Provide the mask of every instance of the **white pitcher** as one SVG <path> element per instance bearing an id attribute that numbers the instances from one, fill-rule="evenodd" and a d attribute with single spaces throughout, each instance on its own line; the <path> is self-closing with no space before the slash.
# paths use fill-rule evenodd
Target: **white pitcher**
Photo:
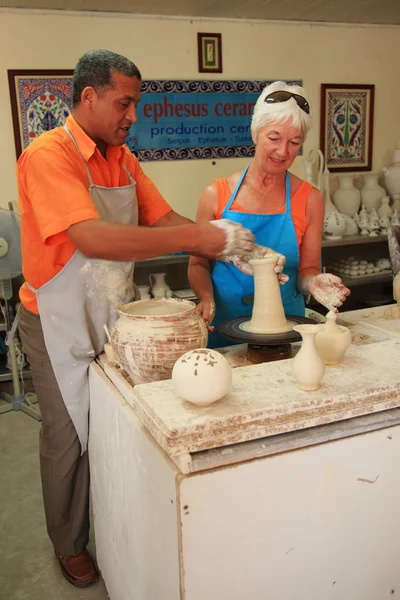
<path id="1" fill-rule="evenodd" d="M 172 292 L 169 286 L 165 281 L 166 273 L 153 273 L 149 275 L 149 279 L 151 286 L 151 293 L 154 298 L 166 298 L 172 296 Z"/>

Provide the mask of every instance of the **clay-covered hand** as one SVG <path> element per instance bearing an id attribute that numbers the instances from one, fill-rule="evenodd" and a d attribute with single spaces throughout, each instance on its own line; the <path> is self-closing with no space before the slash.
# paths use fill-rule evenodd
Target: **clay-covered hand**
<path id="1" fill-rule="evenodd" d="M 243 256 L 232 255 L 219 259 L 224 262 L 228 262 L 234 265 L 242 272 L 248 275 L 252 275 L 252 268 L 248 261 L 254 259 L 258 259 L 273 255 L 276 256 L 277 263 L 274 269 L 278 276 L 278 282 L 282 285 L 288 281 L 289 277 L 282 272 L 287 258 L 283 254 L 278 253 L 271 249 L 260 245 L 255 245 L 253 251 Z"/>
<path id="2" fill-rule="evenodd" d="M 254 245 L 254 237 L 251 231 L 245 228 L 241 225 L 227 219 L 216 220 L 210 221 L 211 224 L 221 229 L 225 232 L 226 240 L 224 249 L 218 256 L 217 258 L 233 254 L 242 255 L 252 252 Z"/>
<path id="3" fill-rule="evenodd" d="M 215 328 L 209 325 L 213 321 L 215 314 L 215 304 L 213 299 L 210 295 L 206 297 L 203 297 L 197 305 L 196 310 L 197 314 L 201 317 L 206 325 L 209 332 L 213 332 Z"/>
<path id="4" fill-rule="evenodd" d="M 343 283 L 339 277 L 329 273 L 322 273 L 313 277 L 310 282 L 308 288 L 309 293 L 321 304 L 329 310 L 333 310 L 342 305 L 346 298 L 350 293 L 350 291 Z"/>

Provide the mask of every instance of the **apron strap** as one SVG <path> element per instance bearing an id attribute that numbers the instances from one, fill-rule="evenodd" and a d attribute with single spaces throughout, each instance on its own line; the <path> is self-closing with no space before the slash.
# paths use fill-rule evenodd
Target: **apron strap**
<path id="1" fill-rule="evenodd" d="M 65 123 L 64 128 L 65 130 L 68 135 L 76 148 L 84 164 L 87 174 L 90 188 L 92 188 L 94 184 L 87 164 L 83 157 L 83 156 L 77 144 L 75 139 L 72 134 L 69 130 L 66 123 Z M 135 182 L 130 173 L 124 164 L 122 164 L 123 169 L 124 169 L 127 174 L 129 179 L 130 185 L 133 185 Z"/>
<path id="2" fill-rule="evenodd" d="M 64 128 L 64 129 L 70 138 L 77 150 L 84 164 L 87 174 L 89 182 L 90 189 L 93 185 L 93 183 L 89 169 L 87 164 L 83 157 L 83 156 L 73 136 L 69 130 L 66 123 L 65 123 Z"/>
<path id="3" fill-rule="evenodd" d="M 286 199 L 285 197 L 286 203 L 286 213 L 290 214 L 291 210 L 291 193 L 290 178 L 290 174 L 288 170 L 286 173 L 285 188 L 286 186 Z"/>
<path id="4" fill-rule="evenodd" d="M 233 202 L 241 185 L 244 178 L 250 165 L 248 165 L 244 170 L 232 194 L 226 206 L 225 207 L 224 212 L 230 209 Z"/>

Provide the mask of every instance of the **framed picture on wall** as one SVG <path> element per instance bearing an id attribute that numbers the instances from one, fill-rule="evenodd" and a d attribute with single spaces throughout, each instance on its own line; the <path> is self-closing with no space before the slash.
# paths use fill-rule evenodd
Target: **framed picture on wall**
<path id="1" fill-rule="evenodd" d="M 198 41 L 198 69 L 200 73 L 222 73 L 222 36 L 218 33 L 197 33 Z"/>
<path id="2" fill-rule="evenodd" d="M 70 112 L 72 105 L 72 80 L 73 70 L 8 70 L 8 75 L 16 154 L 18 158 L 25 148 L 42 133 L 64 124 Z"/>
<path id="3" fill-rule="evenodd" d="M 370 171 L 372 167 L 373 136 L 374 100 L 374 85 L 328 84 L 321 84 L 321 114 L 320 147 L 325 157 L 326 165 L 331 172 L 360 171 Z"/>

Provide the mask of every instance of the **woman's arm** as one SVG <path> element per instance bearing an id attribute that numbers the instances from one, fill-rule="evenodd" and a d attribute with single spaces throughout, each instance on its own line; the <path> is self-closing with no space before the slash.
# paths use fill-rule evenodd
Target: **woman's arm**
<path id="1" fill-rule="evenodd" d="M 300 261 L 297 279 L 297 287 L 299 291 L 305 295 L 309 293 L 309 288 L 310 282 L 313 277 L 321 272 L 320 265 L 322 236 L 324 217 L 324 199 L 320 191 L 313 187 L 309 196 L 306 207 L 306 218 L 308 222 L 308 226 L 304 234 L 300 250 Z"/>
<path id="2" fill-rule="evenodd" d="M 197 312 L 203 319 L 208 326 L 214 316 L 215 309 L 213 287 L 211 276 L 212 261 L 207 259 L 191 256 L 188 269 L 188 278 L 191 287 L 199 299 L 199 303 L 197 306 Z M 213 183 L 205 188 L 199 202 L 196 218 L 196 223 L 203 223 L 215 219 L 216 215 L 218 199 L 217 186 Z"/>
<path id="3" fill-rule="evenodd" d="M 297 278 L 297 286 L 300 292 L 305 295 L 310 294 L 321 304 L 330 310 L 340 307 L 350 293 L 349 289 L 345 287 L 341 279 L 333 274 L 320 272 L 320 261 L 323 225 L 324 219 L 324 199 L 322 195 L 315 187 L 311 192 L 307 202 L 306 215 L 309 224 L 303 238 L 300 253 L 300 261 L 299 270 Z"/>

